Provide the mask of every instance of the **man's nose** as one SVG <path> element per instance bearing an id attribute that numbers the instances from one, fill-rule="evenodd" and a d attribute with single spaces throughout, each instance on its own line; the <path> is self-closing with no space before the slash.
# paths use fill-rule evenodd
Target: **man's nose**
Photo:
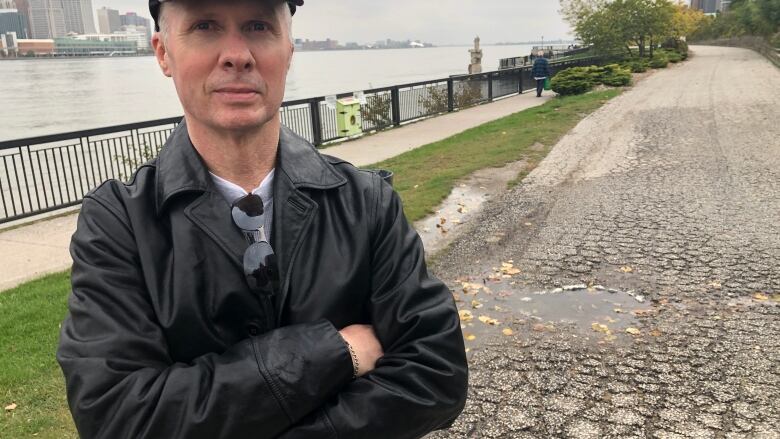
<path id="1" fill-rule="evenodd" d="M 226 37 L 221 56 L 220 63 L 223 69 L 239 72 L 251 71 L 255 65 L 255 61 L 251 51 L 243 35 L 239 32 L 232 33 Z"/>

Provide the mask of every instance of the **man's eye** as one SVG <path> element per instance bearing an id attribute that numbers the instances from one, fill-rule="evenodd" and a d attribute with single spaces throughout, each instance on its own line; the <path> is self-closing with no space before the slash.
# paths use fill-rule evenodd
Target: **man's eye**
<path id="1" fill-rule="evenodd" d="M 255 22 L 250 25 L 251 30 L 256 31 L 264 31 L 268 29 L 268 27 L 265 23 L 259 22 Z"/>
<path id="2" fill-rule="evenodd" d="M 209 30 L 213 27 L 211 22 L 201 22 L 194 25 L 193 29 L 198 30 Z"/>

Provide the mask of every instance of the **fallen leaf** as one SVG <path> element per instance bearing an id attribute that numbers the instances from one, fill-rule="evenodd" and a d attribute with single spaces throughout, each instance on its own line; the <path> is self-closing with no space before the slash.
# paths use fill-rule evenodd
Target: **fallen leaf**
<path id="1" fill-rule="evenodd" d="M 651 336 L 656 337 L 660 337 L 662 335 L 661 331 L 657 330 L 652 330 L 650 333 Z"/>
<path id="2" fill-rule="evenodd" d="M 632 335 L 640 335 L 641 333 L 641 331 L 639 329 L 631 327 L 626 329 L 626 332 Z"/>
<path id="3" fill-rule="evenodd" d="M 500 325 L 500 322 L 497 320 L 485 315 L 481 315 L 478 319 L 483 323 L 493 326 Z"/>
<path id="4" fill-rule="evenodd" d="M 12 404 L 5 406 L 5 411 L 13 411 L 18 407 L 17 404 L 13 403 Z"/>
<path id="5" fill-rule="evenodd" d="M 476 300 L 472 300 L 471 304 L 473 309 L 479 309 L 483 307 L 483 304 Z"/>
<path id="6" fill-rule="evenodd" d="M 512 329 L 508 328 L 504 328 L 502 332 L 505 336 L 509 336 L 513 335 L 513 333 Z"/>
<path id="7" fill-rule="evenodd" d="M 760 301 L 764 301 L 769 300 L 769 297 L 766 295 L 761 293 L 757 293 L 753 295 L 753 298 Z"/>
<path id="8" fill-rule="evenodd" d="M 626 312 L 623 309 L 619 308 L 615 308 L 613 311 L 616 313 L 620 314 Z"/>
<path id="9" fill-rule="evenodd" d="M 419 188 L 419 185 L 415 185 L 414 188 L 415 189 Z"/>
<path id="10" fill-rule="evenodd" d="M 546 331 L 547 327 L 545 325 L 541 324 L 535 324 L 534 326 L 533 324 L 532 330 L 536 332 L 542 332 Z"/>
<path id="11" fill-rule="evenodd" d="M 470 311 L 466 310 L 459 310 L 459 316 L 461 321 L 464 322 L 468 322 L 472 320 L 473 320 L 473 315 Z"/>
<path id="12" fill-rule="evenodd" d="M 618 270 L 624 273 L 631 273 L 635 270 L 632 267 L 628 266 L 623 266 Z"/>
<path id="13" fill-rule="evenodd" d="M 500 271 L 504 276 L 505 277 L 515 275 L 520 273 L 521 271 L 519 269 L 515 268 L 512 262 L 503 262 Z"/>
<path id="14" fill-rule="evenodd" d="M 476 339 L 477 337 L 473 334 L 464 334 L 464 336 L 465 340 L 470 341 L 472 341 Z"/>
<path id="15" fill-rule="evenodd" d="M 440 224 L 442 225 L 446 224 L 447 220 L 446 218 L 442 217 L 440 219 Z"/>
<path id="16" fill-rule="evenodd" d="M 610 317 L 608 316 L 603 319 L 609 323 L 616 323 L 620 320 L 613 319 Z"/>
<path id="17" fill-rule="evenodd" d="M 593 331 L 597 332 L 601 332 L 607 334 L 611 334 L 611 332 L 607 326 L 603 324 L 597 323 L 592 323 L 591 327 L 592 327 Z"/>
<path id="18" fill-rule="evenodd" d="M 715 281 L 708 284 L 708 286 L 709 286 L 716 289 L 720 289 L 722 286 L 720 282 Z"/>

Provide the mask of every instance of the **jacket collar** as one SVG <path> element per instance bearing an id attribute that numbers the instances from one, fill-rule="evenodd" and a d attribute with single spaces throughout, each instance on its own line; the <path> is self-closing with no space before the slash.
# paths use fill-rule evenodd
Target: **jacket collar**
<path id="1" fill-rule="evenodd" d="M 157 159 L 156 176 L 156 204 L 158 216 L 162 212 L 169 201 L 177 195 L 189 192 L 211 192 L 215 191 L 208 169 L 193 145 L 188 133 L 186 124 L 183 119 L 172 133 Z M 283 173 L 294 188 L 331 189 L 345 184 L 346 180 L 336 172 L 335 168 L 322 157 L 310 143 L 293 132 L 289 128 L 282 126 L 281 131 L 277 159 L 277 176 Z"/>

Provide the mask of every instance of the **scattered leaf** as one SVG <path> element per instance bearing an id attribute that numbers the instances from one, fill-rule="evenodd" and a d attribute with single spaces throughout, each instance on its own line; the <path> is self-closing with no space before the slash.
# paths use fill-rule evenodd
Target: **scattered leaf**
<path id="1" fill-rule="evenodd" d="M 753 298 L 759 301 L 764 301 L 769 300 L 769 297 L 766 295 L 761 293 L 757 293 L 753 295 Z"/>
<path id="2" fill-rule="evenodd" d="M 503 262 L 500 271 L 504 276 L 502 277 L 511 277 L 511 276 L 519 274 L 521 272 L 519 269 L 515 268 L 512 262 Z"/>
<path id="3" fill-rule="evenodd" d="M 483 323 L 493 326 L 500 325 L 500 322 L 497 320 L 485 315 L 481 315 L 478 319 Z"/>
<path id="4" fill-rule="evenodd" d="M 717 281 L 714 281 L 708 284 L 708 286 L 709 286 L 716 289 L 720 289 L 722 286 L 722 284 L 721 283 Z"/>
<path id="5" fill-rule="evenodd" d="M 473 320 L 473 315 L 470 311 L 466 310 L 459 310 L 459 315 L 461 322 L 468 322 L 472 320 Z"/>
<path id="6" fill-rule="evenodd" d="M 17 406 L 18 408 L 17 404 L 13 403 L 12 404 L 5 406 L 5 411 L 9 411 L 8 412 L 16 410 Z"/>
<path id="7" fill-rule="evenodd" d="M 473 309 L 479 309 L 483 307 L 483 304 L 480 302 L 476 300 L 472 300 L 471 304 Z"/>
<path id="8" fill-rule="evenodd" d="M 415 185 L 414 188 L 415 189 L 419 188 L 419 185 Z"/>
<path id="9" fill-rule="evenodd" d="M 513 333 L 512 329 L 508 328 L 504 328 L 502 332 L 505 336 L 509 336 L 513 335 Z"/>
<path id="10" fill-rule="evenodd" d="M 446 224 L 447 220 L 446 218 L 442 217 L 440 219 L 440 224 L 442 225 Z"/>
<path id="11" fill-rule="evenodd" d="M 650 335 L 654 337 L 659 337 L 663 334 L 659 330 L 655 329 L 650 332 Z"/>
<path id="12" fill-rule="evenodd" d="M 611 334 L 611 332 L 609 329 L 609 327 L 603 324 L 597 323 L 592 323 L 591 327 L 592 327 L 593 331 L 607 334 Z"/>
<path id="13" fill-rule="evenodd" d="M 623 266 L 618 270 L 624 273 L 633 273 L 634 271 L 634 269 L 632 267 L 628 266 Z"/>
<path id="14" fill-rule="evenodd" d="M 626 332 L 632 335 L 640 335 L 641 333 L 641 331 L 640 330 L 636 328 L 631 327 L 626 329 Z"/>
<path id="15" fill-rule="evenodd" d="M 533 324 L 532 330 L 536 332 L 542 332 L 546 331 L 547 327 L 545 325 L 541 324 L 535 324 L 534 326 Z"/>
<path id="16" fill-rule="evenodd" d="M 615 308 L 613 311 L 616 313 L 621 314 L 621 313 L 625 313 L 625 311 L 623 309 L 619 308 Z"/>
<path id="17" fill-rule="evenodd" d="M 477 337 L 473 334 L 464 334 L 464 336 L 465 340 L 470 341 L 474 341 Z"/>

